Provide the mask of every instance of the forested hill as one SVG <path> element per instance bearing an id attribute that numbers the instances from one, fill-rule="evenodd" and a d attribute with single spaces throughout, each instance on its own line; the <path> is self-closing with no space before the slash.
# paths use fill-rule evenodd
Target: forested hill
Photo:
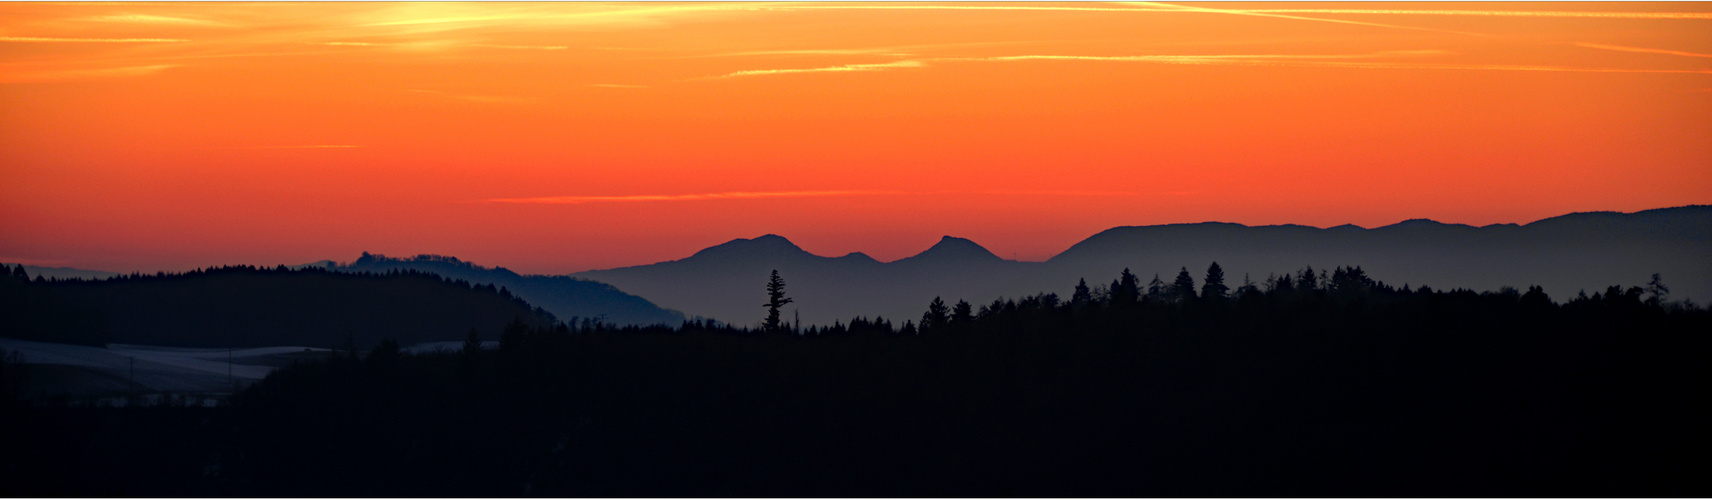
<path id="1" fill-rule="evenodd" d="M 564 319 L 577 318 L 599 318 L 605 323 L 619 325 L 676 325 L 686 319 L 681 312 L 661 308 L 645 298 L 630 294 L 603 282 L 564 276 L 521 275 L 502 267 L 484 267 L 449 256 L 421 255 L 409 258 L 395 258 L 364 252 L 360 258 L 348 264 L 325 262 L 317 264 L 329 269 L 347 272 L 370 272 L 383 273 L 398 270 L 411 270 L 431 273 L 476 284 L 504 287 L 514 294 Z"/>
<path id="2" fill-rule="evenodd" d="M 1417 219 L 1371 229 L 1350 225 L 1322 228 L 1295 225 L 1257 226 L 1215 222 L 1113 228 L 1085 239 L 991 296 L 1014 296 L 1045 292 L 1068 293 L 1076 279 L 1111 275 L 1126 267 L 1146 281 L 1158 274 L 1167 281 L 1183 267 L 1195 271 L 1217 261 L 1235 284 L 1247 276 L 1262 283 L 1272 271 L 1312 266 L 1322 270 L 1353 263 L 1393 284 L 1493 291 L 1505 286 L 1522 288 L 1537 285 L 1557 297 L 1595 292 L 1620 283 L 1643 283 L 1657 272 L 1671 285 L 1674 297 L 1704 302 L 1712 298 L 1712 206 L 1699 205 L 1657 209 L 1631 213 L 1609 212 L 1574 213 L 1523 224 L 1496 224 L 1478 227 Z"/>
<path id="3" fill-rule="evenodd" d="M 507 324 L 518 319 L 537 325 L 551 324 L 553 316 L 495 286 L 477 286 L 415 271 L 377 273 L 340 273 L 317 269 L 262 268 L 239 266 L 194 271 L 180 274 L 127 275 L 104 280 L 25 280 L 17 268 L 8 269 L 0 284 L 0 335 L 28 340 L 89 344 L 118 343 L 186 347 L 251 347 L 292 345 L 368 349 L 383 339 L 395 339 L 403 343 L 464 340 L 473 327 L 485 339 L 495 339 Z"/>

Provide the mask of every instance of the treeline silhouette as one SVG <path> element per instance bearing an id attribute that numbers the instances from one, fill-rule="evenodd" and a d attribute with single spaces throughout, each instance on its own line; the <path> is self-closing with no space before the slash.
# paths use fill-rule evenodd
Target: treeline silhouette
<path id="1" fill-rule="evenodd" d="M 1156 278 L 1145 284 L 1127 270 L 1108 285 L 1082 286 L 1068 299 L 1048 294 L 974 304 L 936 299 L 919 321 L 859 318 L 830 325 L 751 329 L 694 321 L 675 328 L 611 327 L 592 320 L 539 326 L 516 321 L 499 334 L 500 349 L 406 355 L 387 341 L 363 357 L 287 367 L 247 390 L 228 408 L 210 410 L 35 408 L 13 413 L 3 465 L 18 474 L 4 494 L 372 496 L 1704 496 L 1712 492 L 1695 458 L 1706 449 L 1709 311 L 1669 300 L 1665 286 L 1614 288 L 1555 304 L 1541 288 L 1481 292 L 1386 286 L 1353 267 L 1328 272 L 1308 270 L 1227 287 L 1218 271 L 1196 283 L 1185 268 L 1170 284 Z"/>
<path id="2" fill-rule="evenodd" d="M 372 273 L 332 272 L 316 268 L 233 266 L 202 269 L 181 273 L 132 274 L 97 280 L 29 278 L 21 266 L 8 268 L 0 280 L 0 336 L 29 340 L 94 345 L 117 343 L 185 347 L 216 347 L 305 346 L 368 349 L 386 337 L 408 343 L 461 340 L 472 327 L 492 334 L 519 317 L 529 324 L 549 325 L 557 319 L 501 288 L 442 278 L 433 274 L 407 270 Z"/>

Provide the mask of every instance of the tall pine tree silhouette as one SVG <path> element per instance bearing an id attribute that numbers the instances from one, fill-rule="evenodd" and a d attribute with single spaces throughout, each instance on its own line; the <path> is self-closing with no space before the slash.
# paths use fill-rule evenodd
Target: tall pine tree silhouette
<path id="1" fill-rule="evenodd" d="M 768 332 L 777 331 L 781 328 L 779 311 L 782 306 L 793 302 L 793 299 L 785 297 L 785 283 L 775 268 L 771 274 L 767 287 L 769 302 L 763 305 L 769 310 L 765 321 L 764 328 Z"/>
<path id="2" fill-rule="evenodd" d="M 1207 299 L 1216 299 L 1226 297 L 1229 289 L 1224 283 L 1224 274 L 1221 267 L 1214 261 L 1208 269 L 1207 274 L 1201 290 L 1201 297 Z"/>
<path id="3" fill-rule="evenodd" d="M 1196 293 L 1194 287 L 1194 281 L 1184 266 L 1182 267 L 1171 288 L 1171 292 L 1175 300 L 1186 301 L 1192 300 L 1196 298 Z"/>

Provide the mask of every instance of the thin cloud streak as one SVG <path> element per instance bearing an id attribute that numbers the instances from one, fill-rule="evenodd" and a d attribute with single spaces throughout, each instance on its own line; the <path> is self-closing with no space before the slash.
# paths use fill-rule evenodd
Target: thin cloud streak
<path id="1" fill-rule="evenodd" d="M 610 202 L 658 202 L 792 198 L 864 196 L 937 195 L 953 195 L 966 194 L 1008 196 L 1134 196 L 1138 193 L 1110 191 L 1040 190 L 1022 191 L 926 191 L 920 192 L 885 190 L 830 190 L 822 191 L 727 192 L 674 195 L 565 196 L 521 198 L 505 198 L 480 200 L 485 203 L 526 204 L 580 204 Z"/>
<path id="2" fill-rule="evenodd" d="M 180 65 L 169 64 L 157 65 L 115 67 L 109 68 L 30 71 L 15 73 L 0 73 L 0 83 L 20 83 L 77 80 L 83 79 L 140 76 L 151 75 Z"/>
<path id="3" fill-rule="evenodd" d="M 912 193 L 898 191 L 839 190 L 832 191 L 788 191 L 766 192 L 734 192 L 670 195 L 629 195 L 607 196 L 570 196 L 486 199 L 481 201 L 487 203 L 530 204 L 576 204 L 608 202 L 692 201 L 711 200 L 783 198 L 851 196 L 899 195 Z"/>
<path id="4" fill-rule="evenodd" d="M 1429 28 L 1397 25 L 1312 17 L 1306 17 L 1272 13 L 1259 12 L 1251 10 L 1227 9 L 1222 9 L 1151 2 L 1138 2 L 1137 5 L 1147 5 L 1178 8 L 1185 12 L 1217 13 L 1239 15 L 1322 22 L 1409 30 L 1438 32 L 1477 36 L 1492 36 L 1485 34 Z"/>
<path id="5" fill-rule="evenodd" d="M 1584 68 L 1542 65 L 1517 65 L 1347 61 L 1351 59 L 1375 59 L 1393 57 L 1417 57 L 1451 55 L 1451 52 L 1438 50 L 1413 50 L 1358 54 L 1248 54 L 1226 55 L 1146 55 L 1124 56 L 1034 55 L 918 59 L 876 64 L 857 64 L 819 68 L 799 69 L 748 70 L 730 73 L 716 78 L 822 72 L 878 71 L 900 68 L 926 68 L 929 62 L 998 62 L 1053 61 L 1129 62 L 1186 65 L 1252 66 L 1369 69 L 1464 70 L 1612 73 L 1702 74 L 1712 74 L 1712 70 L 1670 70 L 1607 68 Z"/>
<path id="6" fill-rule="evenodd" d="M 361 146 L 353 145 L 298 145 L 294 146 L 266 146 L 251 148 L 252 149 L 343 149 L 358 148 Z"/>
<path id="7" fill-rule="evenodd" d="M 149 38 L 122 38 L 114 39 L 92 38 L 65 38 L 43 37 L 20 37 L 0 36 L 0 42 L 62 43 L 155 43 L 188 42 L 192 40 L 183 39 Z"/>
<path id="8" fill-rule="evenodd" d="M 1712 54 L 1703 54 L 1672 50 L 1644 48 L 1579 42 L 1574 45 L 1582 47 L 1606 50 L 1640 53 L 1647 53 L 1695 57 L 1712 58 Z"/>
<path id="9" fill-rule="evenodd" d="M 1291 14 L 1295 13 L 1310 14 L 1360 14 L 1383 15 L 1421 15 L 1454 16 L 1573 18 L 1644 19 L 1712 19 L 1712 13 L 1660 12 L 1586 12 L 1564 11 L 1488 11 L 1466 10 L 1416 10 L 1394 9 L 1242 9 L 1247 12 Z"/>
<path id="10" fill-rule="evenodd" d="M 1497 11 L 1463 10 L 1377 9 L 1207 9 L 1200 12 L 1216 11 L 1226 13 L 1273 14 L 1337 14 L 1447 16 L 1520 17 L 1634 19 L 1712 19 L 1712 13 L 1678 12 L 1589 12 L 1567 11 Z M 808 10 L 906 10 L 1031 11 L 1165 13 L 1197 12 L 1194 8 L 1186 9 L 1177 4 L 1139 3 L 1136 5 L 1166 5 L 1170 7 L 1069 7 L 1047 6 L 1008 6 L 884 5 L 797 5 L 756 7 L 749 10 L 787 11 Z M 1316 18 L 1283 17 L 1295 19 L 1335 22 L 1345 21 Z M 1381 25 L 1381 26 L 1417 29 L 1408 27 Z"/>
<path id="11" fill-rule="evenodd" d="M 470 46 L 475 47 L 522 50 L 564 50 L 570 48 L 567 46 L 541 46 L 519 45 L 504 45 L 482 44 L 471 44 Z"/>
<path id="12" fill-rule="evenodd" d="M 594 84 L 587 84 L 586 87 L 610 88 L 633 89 L 639 89 L 650 88 L 649 86 L 628 84 L 615 84 L 598 83 Z"/>
<path id="13" fill-rule="evenodd" d="M 217 26 L 225 26 L 226 23 L 197 19 L 141 14 L 119 14 L 84 18 L 84 20 L 98 22 L 134 23 L 145 24 L 165 24 L 188 25 Z"/>
<path id="14" fill-rule="evenodd" d="M 748 76 L 827 72 L 860 72 L 877 71 L 900 68 L 913 68 L 926 67 L 922 62 L 913 60 L 906 60 L 888 63 L 862 64 L 852 64 L 828 67 L 789 69 L 770 69 L 738 71 L 719 76 L 714 78 L 728 78 Z"/>

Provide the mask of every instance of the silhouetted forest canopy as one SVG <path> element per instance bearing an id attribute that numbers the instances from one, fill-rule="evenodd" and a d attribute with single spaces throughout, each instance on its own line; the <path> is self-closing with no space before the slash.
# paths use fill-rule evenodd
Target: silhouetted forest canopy
<path id="1" fill-rule="evenodd" d="M 6 415 L 2 494 L 445 496 L 1705 496 L 1712 493 L 1698 457 L 1707 448 L 1708 340 L 1712 317 L 1705 308 L 1671 301 L 1661 278 L 1645 287 L 1614 287 L 1556 302 L 1538 287 L 1481 292 L 1387 285 L 1350 266 L 1234 281 L 1215 266 L 1197 274 L 1183 268 L 1172 284 L 1124 271 L 1109 284 L 1079 284 L 1069 299 L 1047 294 L 974 303 L 935 299 L 918 319 L 855 318 L 826 325 L 747 329 L 691 321 L 677 327 L 615 327 L 589 321 L 532 324 L 516 320 L 500 334 L 500 349 L 410 355 L 383 341 L 367 356 L 285 367 L 236 397 L 230 407 L 212 409 L 19 407 Z"/>
<path id="2" fill-rule="evenodd" d="M 385 337 L 408 343 L 461 340 L 471 327 L 494 335 L 518 317 L 533 325 L 550 325 L 556 318 L 498 287 L 442 278 L 430 273 L 398 269 L 381 273 L 329 271 L 317 268 L 291 269 L 284 267 L 227 266 L 180 273 L 132 274 L 97 280 L 29 278 L 16 266 L 0 282 L 0 321 L 5 337 L 39 341 L 97 345 L 116 343 L 187 347 L 307 346 L 369 349 Z"/>

